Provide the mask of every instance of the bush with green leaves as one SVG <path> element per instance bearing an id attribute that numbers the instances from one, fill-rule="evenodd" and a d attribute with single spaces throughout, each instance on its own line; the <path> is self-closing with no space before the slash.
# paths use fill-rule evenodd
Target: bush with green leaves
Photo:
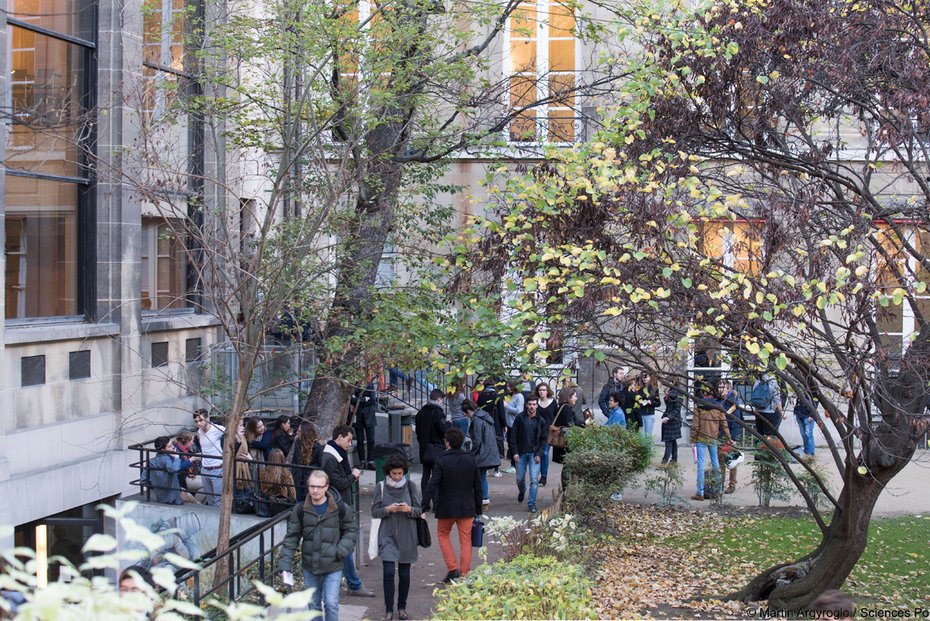
<path id="1" fill-rule="evenodd" d="M 756 453 L 751 480 L 759 502 L 759 506 L 770 507 L 772 500 L 778 500 L 785 501 L 789 500 L 793 486 L 776 454 L 763 445 Z M 768 438 L 773 444 L 775 450 L 780 452 L 785 459 L 789 458 L 788 452 L 777 438 L 772 437 Z"/>
<path id="2" fill-rule="evenodd" d="M 591 588 L 583 567 L 548 556 L 539 557 L 525 554 L 511 560 L 478 567 L 464 578 L 437 592 L 437 598 L 433 618 L 442 620 L 461 619 L 595 619 L 596 615 L 591 603 Z"/>
<path id="3" fill-rule="evenodd" d="M 646 471 L 653 457 L 654 443 L 642 434 L 618 425 L 607 426 L 577 427 L 569 429 L 566 435 L 569 449 L 562 466 L 569 475 L 578 478 L 566 489 L 566 503 L 574 510 L 589 514 L 596 512 L 610 501 L 610 495 L 630 486 L 636 476 Z"/>
<path id="4" fill-rule="evenodd" d="M 679 508 L 688 506 L 687 502 L 677 495 L 676 491 L 682 487 L 684 480 L 680 464 L 676 462 L 670 462 L 661 466 L 655 475 L 647 478 L 645 483 L 646 497 L 650 492 L 659 495 L 659 500 L 655 505 L 660 508 Z"/>

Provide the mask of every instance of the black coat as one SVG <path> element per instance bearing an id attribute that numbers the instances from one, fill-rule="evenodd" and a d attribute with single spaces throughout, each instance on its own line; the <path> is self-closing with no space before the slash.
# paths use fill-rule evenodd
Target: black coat
<path id="1" fill-rule="evenodd" d="M 442 408 L 437 404 L 428 402 L 416 415 L 415 420 L 415 430 L 419 448 L 419 457 L 422 462 L 427 445 L 432 444 L 445 447 L 444 435 L 447 425 L 445 421 L 445 415 Z"/>
<path id="2" fill-rule="evenodd" d="M 666 408 L 664 418 L 669 418 L 668 422 L 663 422 L 661 429 L 661 438 L 662 442 L 673 442 L 682 437 L 681 431 L 682 423 L 681 417 L 682 399 L 681 393 L 673 389 L 666 392 L 665 404 Z"/>
<path id="3" fill-rule="evenodd" d="M 514 452 L 519 455 L 530 454 L 540 457 L 544 455 L 547 444 L 548 432 L 548 423 L 538 414 L 531 419 L 525 411 L 515 418 L 512 437 L 516 446 Z"/>
<path id="4" fill-rule="evenodd" d="M 351 399 L 351 405 L 356 408 L 354 422 L 354 427 L 375 427 L 377 424 L 377 403 L 375 391 L 373 383 L 369 382 L 365 388 L 356 388 Z"/>
<path id="5" fill-rule="evenodd" d="M 294 440 L 293 438 L 282 432 L 277 436 L 272 438 L 271 446 L 269 452 L 272 450 L 277 449 L 281 450 L 285 457 L 289 454 Z"/>
<path id="6" fill-rule="evenodd" d="M 484 389 L 479 395 L 476 404 L 478 408 L 490 414 L 491 418 L 494 423 L 496 435 L 501 435 L 506 425 L 506 416 L 504 400 L 504 393 L 497 390 L 494 386 L 488 385 Z"/>
<path id="7" fill-rule="evenodd" d="M 483 495 L 478 464 L 476 458 L 460 448 L 448 450 L 437 459 L 433 467 L 432 475 L 424 491 L 424 498 L 429 500 L 435 508 L 435 518 L 440 519 L 471 517 L 481 514 Z"/>

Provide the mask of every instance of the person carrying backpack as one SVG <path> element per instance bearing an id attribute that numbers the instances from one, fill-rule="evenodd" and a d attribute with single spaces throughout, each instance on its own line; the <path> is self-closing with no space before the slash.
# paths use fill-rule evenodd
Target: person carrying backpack
<path id="1" fill-rule="evenodd" d="M 338 621 L 340 588 L 344 561 L 356 545 L 359 533 L 353 512 L 348 511 L 338 492 L 329 489 L 329 478 L 324 471 L 312 471 L 308 479 L 308 494 L 305 502 L 294 508 L 288 521 L 287 532 L 283 541 L 278 566 L 285 584 L 293 585 L 293 564 L 297 546 L 301 546 L 301 568 L 303 572 L 305 588 L 313 589 L 310 610 L 323 611 L 323 621 Z"/>
<path id="2" fill-rule="evenodd" d="M 775 435 L 783 419 L 787 418 L 787 414 L 783 412 L 778 384 L 776 379 L 763 374 L 756 377 L 751 393 L 750 403 L 756 415 L 756 429 L 759 434 L 764 436 Z"/>

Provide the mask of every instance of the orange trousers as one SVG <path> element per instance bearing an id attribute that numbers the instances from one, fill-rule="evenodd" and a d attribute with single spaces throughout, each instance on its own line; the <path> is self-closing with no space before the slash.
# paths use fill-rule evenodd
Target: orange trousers
<path id="1" fill-rule="evenodd" d="M 463 517 L 461 518 L 437 519 L 437 534 L 440 548 L 449 571 L 459 570 L 462 577 L 469 572 L 472 557 L 471 534 L 473 517 Z M 461 562 L 457 563 L 451 540 L 451 533 L 453 525 L 457 526 L 459 535 Z"/>

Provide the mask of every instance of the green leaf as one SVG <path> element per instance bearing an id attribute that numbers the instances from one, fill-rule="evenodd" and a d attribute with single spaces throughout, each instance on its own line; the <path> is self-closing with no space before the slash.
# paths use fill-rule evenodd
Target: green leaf
<path id="1" fill-rule="evenodd" d="M 681 282 L 682 282 L 682 284 L 686 289 L 690 289 L 692 286 L 692 280 L 689 278 L 683 278 Z"/>

